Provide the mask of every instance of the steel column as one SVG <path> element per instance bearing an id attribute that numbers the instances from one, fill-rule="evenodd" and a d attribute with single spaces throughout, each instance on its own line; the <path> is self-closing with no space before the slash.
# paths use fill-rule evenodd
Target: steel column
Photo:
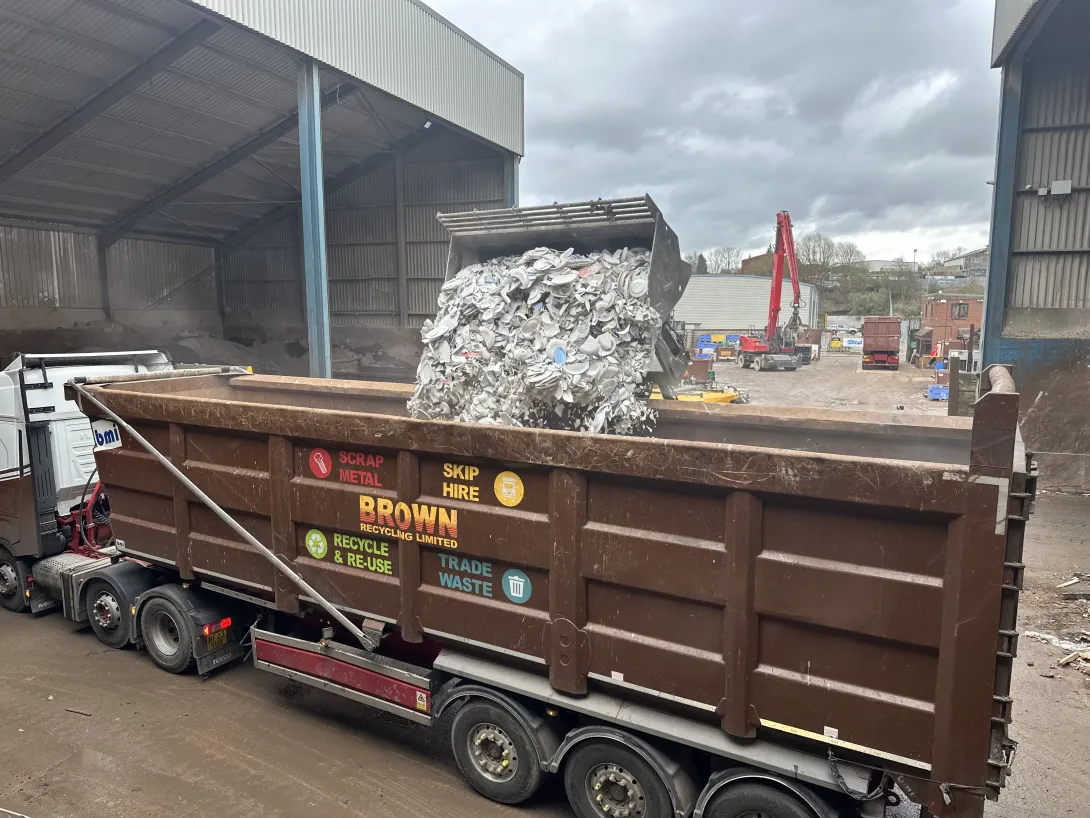
<path id="1" fill-rule="evenodd" d="M 404 152 L 399 152 L 394 156 L 397 253 L 398 298 L 399 310 L 399 323 L 401 327 L 407 327 L 409 314 L 408 293 L 408 268 L 406 234 L 405 195 L 404 160 Z"/>
<path id="2" fill-rule="evenodd" d="M 100 297 L 104 314 L 106 320 L 110 321 L 113 317 L 109 281 L 109 271 L 107 247 L 101 237 L 96 237 L 96 255 L 100 289 Z"/>
<path id="3" fill-rule="evenodd" d="M 996 356 L 1002 331 L 1007 298 L 1012 241 L 1016 178 L 1020 138 L 1021 112 L 1024 66 L 1021 59 L 1016 59 L 1003 69 L 999 129 L 993 196 L 993 215 L 991 229 L 989 267 L 982 329 L 982 366 L 998 363 Z"/>
<path id="4" fill-rule="evenodd" d="M 300 162 L 302 197 L 304 273 L 309 349 L 310 373 L 312 377 L 332 377 L 326 242 L 324 172 L 323 167 L 320 90 L 320 71 L 314 60 L 307 58 L 300 68 L 298 78 Z"/>
<path id="5" fill-rule="evenodd" d="M 519 206 L 519 174 L 521 157 L 515 154 L 510 154 L 504 157 L 504 173 L 505 207 L 515 207 Z"/>

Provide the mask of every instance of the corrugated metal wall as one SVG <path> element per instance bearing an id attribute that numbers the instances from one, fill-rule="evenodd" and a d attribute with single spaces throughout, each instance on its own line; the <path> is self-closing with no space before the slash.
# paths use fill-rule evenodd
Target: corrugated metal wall
<path id="1" fill-rule="evenodd" d="M 394 168 L 393 163 L 387 163 L 345 188 L 332 194 L 327 205 L 327 232 L 331 322 L 333 326 L 356 326 L 367 324 L 394 326 L 399 325 L 397 234 L 397 217 Z"/>
<path id="2" fill-rule="evenodd" d="M 275 0 L 191 0 L 196 3 L 314 58 L 520 155 L 524 154 L 523 75 L 416 0 Z"/>
<path id="3" fill-rule="evenodd" d="M 301 276 L 301 223 L 299 218 L 288 218 L 272 224 L 256 234 L 242 246 L 224 258 L 222 268 L 225 310 L 229 312 L 248 311 L 285 311 L 295 315 L 301 322 L 304 312 L 304 294 Z"/>
<path id="4" fill-rule="evenodd" d="M 1030 10 L 1041 0 L 996 0 L 996 8 L 993 35 L 992 57 L 993 63 L 997 60 Z"/>
<path id="5" fill-rule="evenodd" d="M 373 325 L 399 326 L 400 306 L 398 299 L 397 215 L 394 165 L 391 161 L 327 197 L 327 232 L 331 325 L 337 327 Z M 445 274 L 449 238 L 436 219 L 436 213 L 504 207 L 504 160 L 496 159 L 415 164 L 404 165 L 406 247 L 410 326 L 419 326 L 436 312 L 438 292 Z M 226 310 L 240 320 L 247 313 L 252 320 L 262 313 L 280 312 L 275 320 L 292 319 L 303 322 L 305 306 L 301 270 L 299 217 L 291 216 L 261 232 L 223 260 Z"/>
<path id="6" fill-rule="evenodd" d="M 495 209 L 504 207 L 504 170 L 502 160 L 490 160 L 411 166 L 405 167 L 406 211 L 406 233 L 408 268 L 409 323 L 414 326 L 421 326 L 425 319 L 435 317 L 438 296 L 445 274 L 450 239 L 435 217 L 438 212 L 461 212 L 476 209 Z"/>
<path id="7" fill-rule="evenodd" d="M 1030 308 L 1090 309 L 1090 59 L 1082 58 L 1035 62 L 1028 65 L 1023 94 L 1022 119 L 1012 237 L 1012 248 L 1007 309 Z M 1063 179 L 1072 181 L 1074 191 L 1068 196 L 1038 195 L 1037 191 Z"/>
<path id="8" fill-rule="evenodd" d="M 95 238 L 89 235 L 66 232 L 5 227 L 0 227 L 0 308 L 25 307 L 46 307 L 66 309 L 97 309 L 102 307 Z"/>
<path id="9" fill-rule="evenodd" d="M 111 247 L 107 252 L 112 309 L 120 310 L 214 311 L 218 310 L 214 272 L 214 251 L 209 247 L 142 240 L 124 239 Z"/>
<path id="10" fill-rule="evenodd" d="M 767 322 L 771 279 L 766 277 L 717 275 L 713 276 L 693 276 L 674 312 L 674 318 L 690 324 L 696 322 L 706 327 L 744 330 L 765 328 Z M 819 292 L 811 285 L 803 283 L 800 287 L 802 296 L 800 311 L 803 323 L 811 327 L 822 327 Z M 789 281 L 783 284 L 781 318 L 785 320 L 789 313 L 793 292 Z"/>

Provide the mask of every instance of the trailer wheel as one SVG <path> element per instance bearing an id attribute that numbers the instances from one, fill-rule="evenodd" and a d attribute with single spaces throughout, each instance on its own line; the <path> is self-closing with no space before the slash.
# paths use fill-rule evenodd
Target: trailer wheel
<path id="1" fill-rule="evenodd" d="M 813 809 L 794 796 L 777 787 L 759 783 L 748 782 L 726 787 L 713 798 L 702 814 L 707 818 L 753 818 L 758 815 L 762 818 L 817 818 Z"/>
<path id="2" fill-rule="evenodd" d="M 27 592 L 30 572 L 26 561 L 15 557 L 4 547 L 0 545 L 0 605 L 13 612 L 22 612 L 29 607 Z"/>
<path id="3" fill-rule="evenodd" d="M 504 708 L 487 701 L 471 700 L 456 712 L 451 727 L 452 750 L 457 764 L 464 777 L 476 791 L 493 801 L 505 804 L 517 804 L 529 799 L 539 788 L 545 779 L 540 758 L 531 737 L 519 721 Z"/>
<path id="4" fill-rule="evenodd" d="M 149 655 L 157 666 L 171 673 L 182 673 L 188 670 L 194 663 L 192 630 L 188 618 L 170 601 L 161 597 L 155 597 L 144 604 L 140 614 L 140 632 Z"/>
<path id="5" fill-rule="evenodd" d="M 104 580 L 99 579 L 91 581 L 86 590 L 86 609 L 92 629 L 99 640 L 110 648 L 122 649 L 130 640 L 129 613 L 127 600 L 123 599 L 114 586 Z"/>
<path id="6" fill-rule="evenodd" d="M 620 743 L 609 741 L 595 741 L 576 747 L 566 763 L 564 777 L 565 787 L 570 803 L 578 818 L 602 818 L 607 815 L 619 818 L 655 818 L 673 814 L 673 809 L 669 792 L 665 783 L 640 754 Z"/>

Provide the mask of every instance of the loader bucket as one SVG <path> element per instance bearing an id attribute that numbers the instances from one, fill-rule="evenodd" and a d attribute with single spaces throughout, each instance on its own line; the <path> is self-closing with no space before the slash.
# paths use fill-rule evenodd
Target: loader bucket
<path id="1" fill-rule="evenodd" d="M 648 298 L 665 323 L 656 344 L 656 356 L 659 366 L 650 373 L 654 382 L 671 386 L 680 382 L 689 360 L 679 335 L 669 324 L 670 316 L 686 287 L 691 273 L 690 265 L 682 259 L 677 236 L 649 196 L 632 198 L 518 208 L 439 214 L 437 218 L 451 235 L 446 274 L 447 280 L 469 264 L 503 256 L 518 255 L 538 247 L 548 247 L 559 250 L 571 248 L 578 252 L 613 251 L 626 247 L 651 249 Z"/>

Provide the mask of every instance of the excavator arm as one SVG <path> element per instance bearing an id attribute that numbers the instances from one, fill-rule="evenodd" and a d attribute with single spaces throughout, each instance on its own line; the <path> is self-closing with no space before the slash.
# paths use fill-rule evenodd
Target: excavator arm
<path id="1" fill-rule="evenodd" d="M 769 351 L 777 353 L 786 348 L 793 348 L 798 329 L 801 325 L 800 311 L 801 295 L 797 258 L 790 215 L 787 211 L 782 211 L 777 214 L 777 224 L 768 320 L 766 331 L 766 341 Z M 781 311 L 782 291 L 785 263 L 788 270 L 793 290 L 792 315 L 781 331 L 779 327 L 779 316 Z"/>

